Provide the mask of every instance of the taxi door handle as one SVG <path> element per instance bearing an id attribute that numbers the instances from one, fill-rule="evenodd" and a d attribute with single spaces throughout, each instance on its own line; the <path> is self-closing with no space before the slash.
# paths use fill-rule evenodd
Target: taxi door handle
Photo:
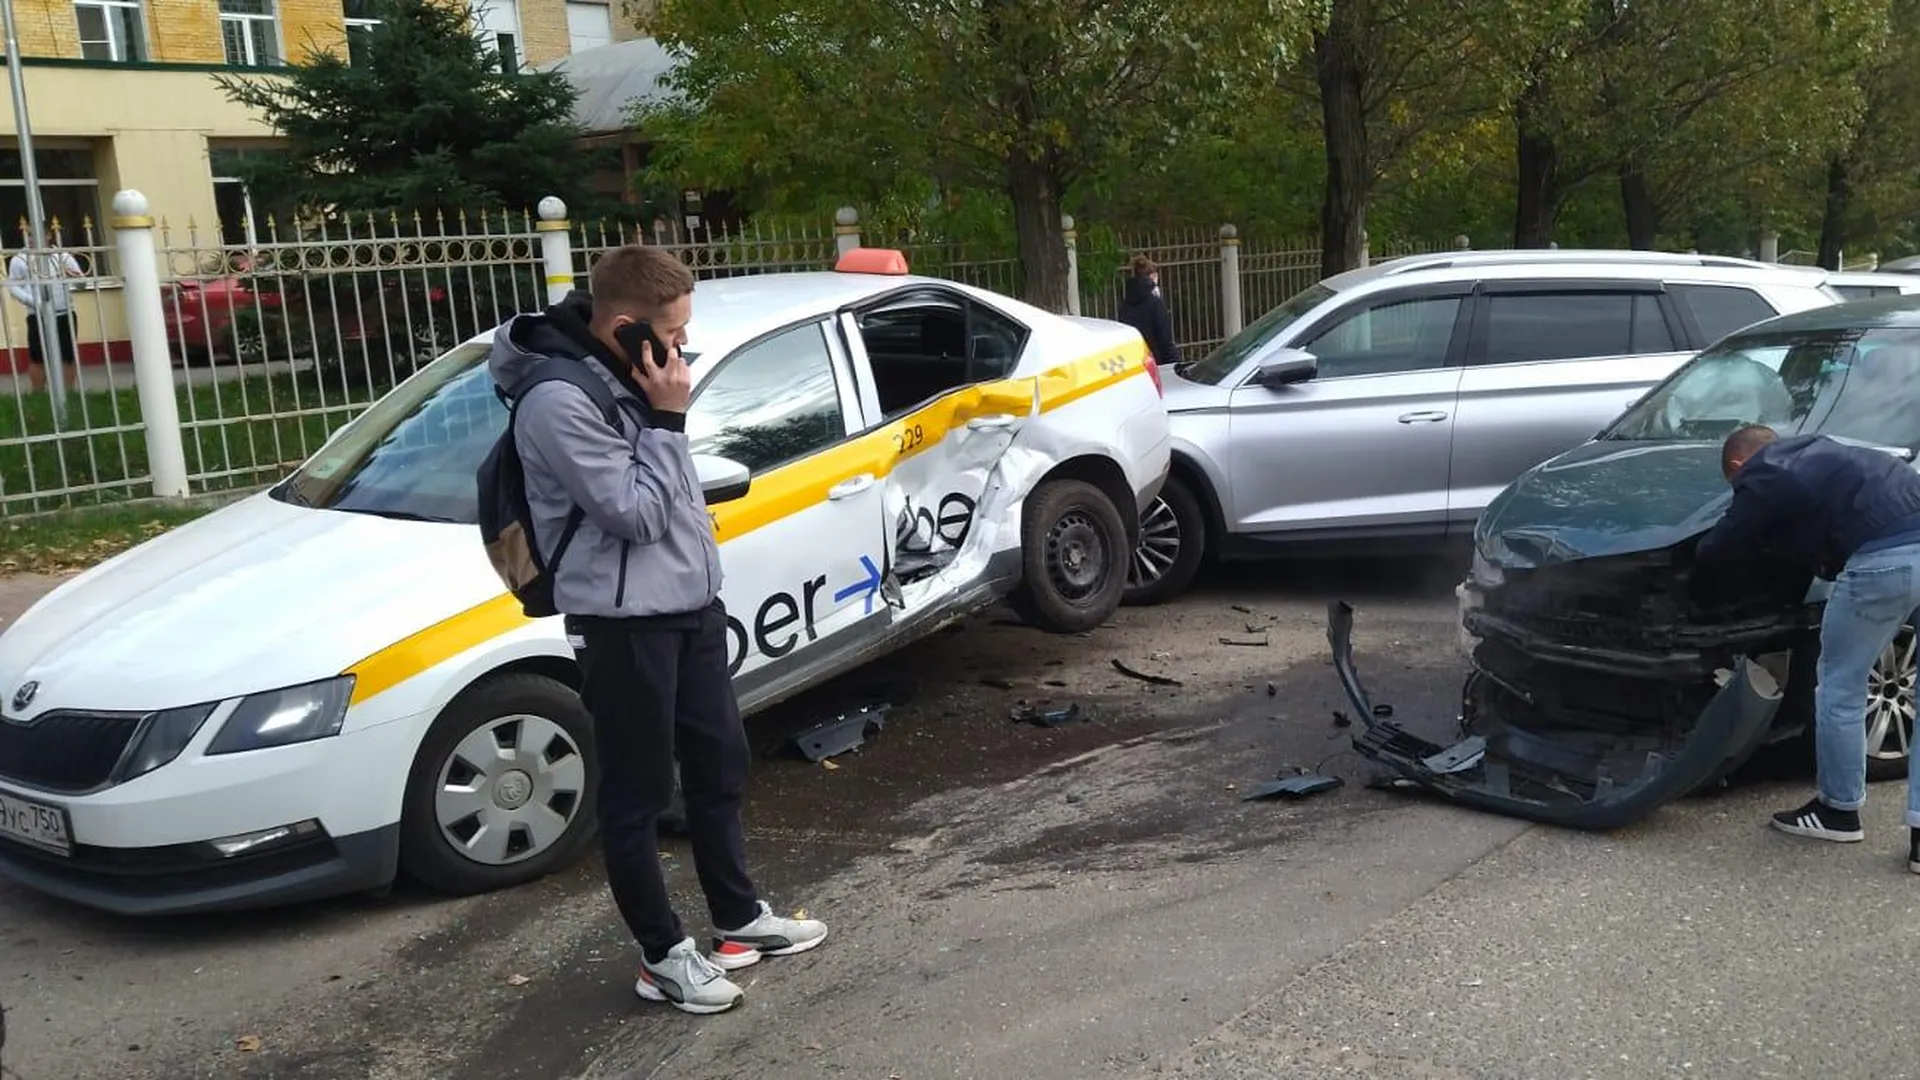
<path id="1" fill-rule="evenodd" d="M 1013 426 L 1015 418 L 1007 414 L 996 414 L 973 419 L 967 422 L 967 429 L 977 431 L 1000 430 Z"/>
<path id="2" fill-rule="evenodd" d="M 1436 422 L 1446 419 L 1448 413 L 1441 411 L 1419 411 L 1400 415 L 1397 421 L 1403 424 L 1424 423 Z"/>
<path id="3" fill-rule="evenodd" d="M 828 493 L 829 499 L 838 500 L 852 496 L 868 489 L 875 482 L 872 474 L 863 473 L 843 481 L 830 488 Z"/>

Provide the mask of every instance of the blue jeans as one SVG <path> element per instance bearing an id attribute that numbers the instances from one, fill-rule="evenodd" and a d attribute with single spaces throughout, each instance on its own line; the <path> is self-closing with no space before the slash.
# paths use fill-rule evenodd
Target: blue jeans
<path id="1" fill-rule="evenodd" d="M 1855 554 L 1837 578 L 1823 616 L 1814 703 L 1818 792 L 1821 800 L 1836 809 L 1859 810 L 1866 800 L 1866 712 L 1869 674 L 1876 661 L 1920 604 L 1920 543 Z M 1920 828 L 1920 775 L 1909 762 L 1907 825 Z"/>

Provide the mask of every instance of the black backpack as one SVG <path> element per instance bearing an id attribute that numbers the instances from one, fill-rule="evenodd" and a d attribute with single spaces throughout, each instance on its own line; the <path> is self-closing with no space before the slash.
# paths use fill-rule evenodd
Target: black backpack
<path id="1" fill-rule="evenodd" d="M 556 614 L 553 571 L 562 559 L 586 513 L 577 504 L 570 511 L 550 559 L 540 558 L 526 495 L 525 473 L 515 440 L 516 405 L 532 387 L 547 381 L 566 381 L 584 390 L 600 409 L 608 424 L 621 431 L 620 408 L 607 383 L 581 361 L 564 357 L 547 357 L 510 389 L 495 388 L 495 392 L 509 408 L 509 423 L 477 470 L 479 530 L 491 564 L 507 588 L 519 600 L 526 615 L 535 619 Z"/>

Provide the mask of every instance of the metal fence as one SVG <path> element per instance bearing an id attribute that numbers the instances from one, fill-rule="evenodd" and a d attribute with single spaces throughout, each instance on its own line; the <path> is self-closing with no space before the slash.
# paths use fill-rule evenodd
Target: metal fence
<path id="1" fill-rule="evenodd" d="M 375 219 L 361 214 L 325 221 L 273 222 L 245 238 L 151 221 L 137 193 L 122 193 L 139 212 L 117 206 L 112 239 L 101 241 L 92 222 L 52 236 L 53 262 L 43 255 L 34 280 L 64 317 L 67 391 L 56 394 L 32 377 L 24 314 L 34 295 L 18 280 L 0 323 L 11 400 L 0 404 L 0 517 L 163 494 L 255 488 L 280 478 L 419 364 L 522 311 L 537 309 L 570 281 L 583 284 L 596 258 L 622 243 L 672 240 L 599 223 L 567 223 L 557 200 L 549 200 L 538 222 L 531 213 Z M 1308 239 L 1242 238 L 1228 249 L 1220 229 L 1139 235 L 1084 227 L 1071 234 L 1077 269 L 1071 292 L 1082 315 L 1115 317 L 1130 259 L 1138 252 L 1156 260 L 1182 352 L 1196 357 L 1248 323 L 1319 279 L 1319 243 Z M 832 267 L 838 253 L 860 242 L 858 216 L 844 209 L 834 222 L 763 224 L 696 243 L 664 242 L 702 279 Z M 1018 295 L 1023 263 L 1012 251 L 974 245 L 912 242 L 904 250 L 913 271 Z M 1457 245 L 1382 245 L 1375 260 Z M 170 388 L 179 418 L 145 423 L 141 402 L 164 413 Z M 127 275 L 127 264 L 159 270 Z"/>

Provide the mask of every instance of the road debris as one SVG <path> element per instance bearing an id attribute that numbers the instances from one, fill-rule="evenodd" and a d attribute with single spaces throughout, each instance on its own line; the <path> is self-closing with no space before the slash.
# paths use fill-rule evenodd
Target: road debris
<path id="1" fill-rule="evenodd" d="M 1340 788 L 1344 782 L 1341 778 L 1322 775 L 1293 767 L 1283 769 L 1276 779 L 1254 785 L 1241 797 L 1243 801 L 1253 801 L 1284 796 L 1296 799 L 1303 798 Z"/>
<path id="2" fill-rule="evenodd" d="M 1178 680 L 1163 676 L 1148 674 L 1131 668 L 1115 657 L 1111 662 L 1112 666 L 1123 675 L 1154 685 L 1180 687 L 1185 685 Z"/>
<path id="3" fill-rule="evenodd" d="M 1041 727 L 1056 727 L 1080 719 L 1081 711 L 1078 704 L 1071 704 L 1061 709 L 1043 710 L 1025 701 L 1022 701 L 1011 710 L 1010 718 L 1017 723 L 1026 723 Z"/>
<path id="4" fill-rule="evenodd" d="M 1351 718 L 1341 711 L 1342 710 L 1333 710 L 1332 717 L 1333 726 L 1337 728 L 1346 728 L 1351 726 L 1352 722 Z"/>
<path id="5" fill-rule="evenodd" d="M 978 681 L 983 685 L 1002 690 L 1013 690 L 1015 686 L 1014 682 L 1007 679 L 995 677 L 983 678 Z"/>
<path id="6" fill-rule="evenodd" d="M 236 1050 L 249 1053 L 261 1050 L 264 1042 L 260 1036 L 250 1034 L 237 1037 L 235 1041 Z"/>
<path id="7" fill-rule="evenodd" d="M 1261 634 L 1259 638 L 1255 639 L 1220 637 L 1218 640 L 1220 644 L 1230 646 L 1270 647 L 1270 637 L 1262 628 L 1250 628 L 1249 632 Z"/>
<path id="8" fill-rule="evenodd" d="M 529 976 L 522 974 L 516 973 L 508 976 L 505 980 L 506 985 L 513 987 L 518 987 L 527 985 L 531 980 Z"/>
<path id="9" fill-rule="evenodd" d="M 808 762 L 817 763 L 859 748 L 866 742 L 870 728 L 875 736 L 884 726 L 884 718 L 890 704 L 862 708 L 801 732 L 793 737 L 793 742 Z"/>

